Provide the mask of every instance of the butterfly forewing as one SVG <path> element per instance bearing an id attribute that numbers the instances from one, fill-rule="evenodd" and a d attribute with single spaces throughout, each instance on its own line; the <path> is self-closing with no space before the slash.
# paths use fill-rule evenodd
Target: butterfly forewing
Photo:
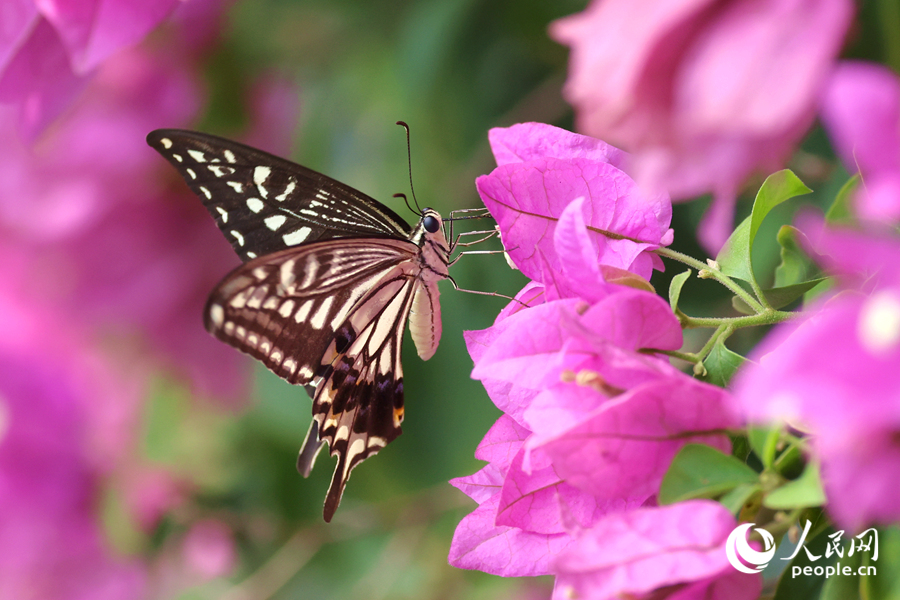
<path id="1" fill-rule="evenodd" d="M 191 189 L 199 196 L 238 255 L 245 261 L 303 243 L 342 238 L 369 237 L 408 238 L 411 229 L 396 213 L 365 194 L 319 173 L 264 152 L 223 138 L 191 131 L 169 129 L 152 131 L 147 138 L 149 145 L 158 151 L 180 172 Z"/>

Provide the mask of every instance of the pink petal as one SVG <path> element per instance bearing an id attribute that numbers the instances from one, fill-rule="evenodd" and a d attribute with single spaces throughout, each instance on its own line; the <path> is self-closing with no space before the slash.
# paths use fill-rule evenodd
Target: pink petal
<path id="1" fill-rule="evenodd" d="M 836 68 L 823 94 L 821 116 L 844 164 L 851 173 L 859 171 L 864 178 L 855 195 L 856 208 L 862 217 L 867 219 L 895 221 L 900 220 L 900 122 L 900 78 L 890 70 L 879 65 L 848 61 L 841 64 Z"/>
<path id="2" fill-rule="evenodd" d="M 639 253 L 671 241 L 671 235 L 668 225 L 671 218 L 671 208 L 667 198 L 657 196 L 652 199 L 643 196 L 629 177 L 611 165 L 582 159 L 539 159 L 524 163 L 509 164 L 497 168 L 490 175 L 479 177 L 476 181 L 480 196 L 497 221 L 510 257 L 521 271 L 532 280 L 540 277 L 540 265 L 536 261 L 536 251 L 539 246 L 554 269 L 559 269 L 565 261 L 557 255 L 553 242 L 553 231 L 559 217 L 570 202 L 580 197 L 589 199 L 584 208 L 584 220 L 591 227 L 628 237 L 632 239 L 600 239 L 604 234 L 591 231 L 591 237 L 597 240 L 597 262 L 629 270 Z M 650 273 L 637 273 L 647 279 Z"/>
<path id="3" fill-rule="evenodd" d="M 678 350 L 683 344 L 682 330 L 668 303 L 657 295 L 646 291 L 626 288 L 601 300 L 585 312 L 581 319 L 583 327 L 597 336 L 623 349 L 636 350 L 644 348 L 651 348 L 663 350 Z"/>
<path id="4" fill-rule="evenodd" d="M 36 0 L 44 18 L 51 22 L 61 37 L 68 51 L 73 69 L 77 74 L 85 74 L 98 66 L 116 51 L 135 44 L 167 17 L 178 4 L 177 0 Z"/>
<path id="5" fill-rule="evenodd" d="M 507 128 L 494 128 L 489 131 L 489 141 L 498 166 L 547 158 L 571 159 L 582 158 L 609 164 L 621 169 L 625 159 L 626 153 L 598 139 L 578 134 L 546 124 L 530 122 L 517 124 Z"/>
<path id="6" fill-rule="evenodd" d="M 725 541 L 737 522 L 723 506 L 713 501 L 695 500 L 664 507 L 644 508 L 609 514 L 576 538 L 575 542 L 561 552 L 556 560 L 557 581 L 554 598 L 564 598 L 567 591 L 572 596 L 591 598 L 609 598 L 641 596 L 663 587 L 723 576 L 730 578 L 736 572 L 728 563 L 725 552 Z M 759 577 L 749 578 L 744 575 L 748 591 L 759 592 Z M 738 598 L 753 598 L 757 596 L 742 595 Z"/>
<path id="7" fill-rule="evenodd" d="M 548 534 L 562 533 L 573 527 L 590 527 L 595 519 L 609 510 L 608 503 L 602 502 L 563 481 L 555 471 L 552 464 L 537 452 L 530 452 L 522 447 L 513 461 L 503 483 L 496 521 L 497 526 L 511 526 L 530 532 Z M 528 471 L 522 469 L 526 453 L 530 454 Z M 622 510 L 625 503 L 612 503 L 612 508 Z M 561 511 L 564 504 L 567 513 L 565 520 Z M 569 527 L 563 525 L 566 520 L 573 521 Z"/>
<path id="8" fill-rule="evenodd" d="M 21 137 L 30 141 L 63 111 L 85 86 L 87 79 L 72 72 L 65 49 L 57 34 L 46 20 L 40 19 L 8 64 L 0 77 L 0 102 L 15 103 L 18 108 L 18 130 Z"/>
<path id="9" fill-rule="evenodd" d="M 8 64 L 16 54 L 31 34 L 40 16 L 32 0 L 9 0 L 4 3 L 3 26 L 0 30 L 0 75 L 4 72 Z"/>
<path id="10" fill-rule="evenodd" d="M 499 494 L 482 504 L 462 520 L 455 531 L 451 545 L 449 557 L 450 564 L 458 568 L 480 570 L 488 573 L 507 577 L 544 575 L 551 573 L 551 565 L 556 555 L 567 547 L 572 538 L 565 534 L 547 535 L 527 532 L 514 528 L 494 525 L 499 499 Z"/>
<path id="11" fill-rule="evenodd" d="M 549 440 L 535 440 L 534 446 L 545 451 L 562 477 L 571 484 L 602 499 L 619 499 L 646 496 L 656 493 L 663 476 L 676 452 L 687 443 L 705 443 L 728 453 L 732 446 L 724 430 L 741 425 L 736 406 L 728 394 L 719 388 L 697 382 L 684 375 L 642 385 L 604 403 L 579 424 Z"/>

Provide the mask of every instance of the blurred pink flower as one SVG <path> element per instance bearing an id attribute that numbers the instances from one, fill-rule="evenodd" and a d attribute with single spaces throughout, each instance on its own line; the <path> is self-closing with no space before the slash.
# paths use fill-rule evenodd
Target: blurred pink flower
<path id="1" fill-rule="evenodd" d="M 823 94 L 821 117 L 846 168 L 852 173 L 860 172 L 862 179 L 854 197 L 856 211 L 864 219 L 894 222 L 900 221 L 900 78 L 885 66 L 859 62 L 843 62 L 835 69 Z"/>
<path id="2" fill-rule="evenodd" d="M 620 166 L 625 154 L 603 142 L 540 123 L 525 123 L 506 128 L 491 129 L 489 137 L 498 165 L 490 174 L 479 177 L 476 183 L 481 198 L 496 220 L 511 260 L 530 279 L 549 285 L 552 274 L 567 268 L 567 285 L 573 285 L 586 271 L 594 280 L 599 277 L 598 264 L 629 270 L 648 280 L 654 267 L 662 269 L 660 258 L 646 251 L 672 243 L 671 206 L 667 195 L 644 196 Z M 559 253 L 569 251 L 568 245 L 578 243 L 580 264 L 561 259 Z M 577 208 L 566 214 L 566 224 L 559 222 L 566 210 L 575 201 Z M 561 225 L 566 229 L 560 236 L 554 233 Z M 599 233 L 597 229 L 612 233 L 613 237 Z"/>
<path id="3" fill-rule="evenodd" d="M 476 457 L 489 462 L 480 472 L 451 482 L 479 503 L 479 507 L 459 524 L 451 547 L 450 564 L 507 576 L 554 574 L 554 558 L 578 538 L 572 529 L 588 529 L 610 512 L 626 511 L 651 501 L 674 454 L 686 443 L 708 443 L 727 452 L 731 445 L 723 430 L 740 425 L 737 409 L 724 390 L 696 382 L 657 357 L 636 351 L 643 348 L 672 349 L 681 347 L 681 327 L 666 303 L 656 295 L 645 291 L 620 287 L 592 306 L 573 299 L 550 302 L 509 315 L 486 331 L 465 333 L 475 364 L 473 378 L 482 379 L 493 401 L 505 412 L 476 451 Z"/>
<path id="4" fill-rule="evenodd" d="M 55 0 L 13 0 L 4 5 L 4 25 L 0 40 L 0 102 L 17 104 L 20 132 L 29 140 L 61 113 L 83 87 L 89 74 L 118 50 L 136 44 L 165 18 L 178 4 L 178 0 L 77 0 L 66 2 Z"/>
<path id="5" fill-rule="evenodd" d="M 650 507 L 608 514 L 592 528 L 579 533 L 575 542 L 558 555 L 555 562 L 557 577 L 552 600 L 567 600 L 571 598 L 586 598 L 600 600 L 623 598 L 665 600 L 751 600 L 757 598 L 762 588 L 761 577 L 742 574 L 728 564 L 725 548 L 727 537 L 736 525 L 735 519 L 721 504 L 706 500 L 692 500 L 665 507 Z"/>
<path id="6" fill-rule="evenodd" d="M 193 523 L 185 538 L 183 544 L 183 553 L 185 562 L 189 569 L 206 580 L 228 576 L 234 568 L 237 556 L 234 542 L 230 528 L 223 522 L 211 518 Z"/>
<path id="7" fill-rule="evenodd" d="M 101 524 L 94 514 L 102 477 L 110 463 L 97 455 L 98 450 L 121 454 L 125 448 L 103 443 L 105 421 L 97 419 L 96 405 L 110 406 L 115 400 L 134 410 L 137 397 L 128 395 L 134 384 L 96 360 L 96 351 L 84 341 L 83 331 L 48 310 L 39 302 L 23 300 L 12 292 L 29 274 L 18 259 L 16 248 L 4 247 L 3 278 L 7 285 L 0 289 L 0 328 L 5 333 L 0 340 L 0 597 L 28 600 L 53 600 L 93 598 L 100 600 L 121 600 L 143 598 L 146 575 L 140 563 L 115 556 L 107 546 Z M 131 443 L 130 435 L 117 436 L 118 443 Z"/>
<path id="8" fill-rule="evenodd" d="M 712 192 L 715 201 L 701 228 L 701 239 L 710 250 L 717 251 L 733 227 L 734 201 L 744 180 L 755 171 L 769 172 L 780 167 L 812 123 L 818 94 L 840 48 L 854 8 L 851 0 L 678 0 L 594 0 L 585 11 L 551 24 L 550 36 L 572 48 L 569 77 L 563 93 L 576 110 L 578 128 L 584 133 L 610 141 L 634 154 L 630 172 L 648 189 L 667 189 L 677 201 Z"/>
<path id="9" fill-rule="evenodd" d="M 814 456 L 821 460 L 829 513 L 840 526 L 857 532 L 870 523 L 891 523 L 900 519 L 900 504 L 890 484 L 900 476 L 900 446 L 897 441 L 900 430 L 900 272 L 895 261 L 900 252 L 900 239 L 824 228 L 808 219 L 801 224 L 827 269 L 840 273 L 855 263 L 867 290 L 846 290 L 808 310 L 811 315 L 800 324 L 783 325 L 774 330 L 754 352 L 760 364 L 749 363 L 735 381 L 735 391 L 750 419 L 757 422 L 786 421 L 811 433 Z M 854 280 L 843 276 L 845 286 Z"/>

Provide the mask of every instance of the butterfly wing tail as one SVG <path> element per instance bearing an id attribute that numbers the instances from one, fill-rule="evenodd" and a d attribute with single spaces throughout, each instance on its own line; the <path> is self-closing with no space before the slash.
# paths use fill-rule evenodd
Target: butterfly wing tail
<path id="1" fill-rule="evenodd" d="M 318 423 L 314 418 L 311 423 L 307 434 L 298 456 L 297 465 L 297 470 L 304 478 L 308 478 L 313 468 L 317 456 L 322 448 L 325 444 L 325 440 L 320 440 Z"/>

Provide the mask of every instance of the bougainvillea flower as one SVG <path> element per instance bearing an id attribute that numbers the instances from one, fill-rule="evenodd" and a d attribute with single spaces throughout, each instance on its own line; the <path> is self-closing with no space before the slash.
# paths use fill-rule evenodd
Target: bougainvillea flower
<path id="1" fill-rule="evenodd" d="M 571 406 L 574 402 L 560 399 L 563 395 L 594 397 L 596 408 L 576 421 L 574 411 L 564 410 L 566 418 L 549 419 L 546 407 L 539 412 L 544 423 L 552 420 L 555 436 L 547 426 L 528 445 L 545 453 L 554 466 L 559 478 L 602 501 L 624 498 L 646 498 L 656 493 L 673 457 L 686 443 L 704 443 L 729 454 L 732 445 L 725 430 L 741 426 L 740 414 L 729 394 L 720 388 L 698 382 L 683 374 L 677 372 L 650 383 L 646 383 L 608 399 L 591 387 L 573 384 L 559 384 L 543 393 L 553 395 L 558 403 Z M 564 428 L 565 420 L 575 421 Z"/>
<path id="2" fill-rule="evenodd" d="M 846 168 L 852 173 L 859 172 L 862 180 L 854 195 L 855 209 L 861 218 L 875 220 L 900 221 L 900 78 L 886 67 L 860 62 L 843 62 L 835 69 L 823 94 L 821 117 Z"/>
<path id="3" fill-rule="evenodd" d="M 51 311 L 40 302 L 23 299 L 13 291 L 24 289 L 31 270 L 14 247 L 4 246 L 2 273 L 6 285 L 0 291 L 0 379 L 0 596 L 11 598 L 30 598 L 126 600 L 145 595 L 145 569 L 136 562 L 116 557 L 107 544 L 102 527 L 94 512 L 109 454 L 119 454 L 131 440 L 126 421 L 110 417 L 102 408 L 124 407 L 133 414 L 137 406 L 133 383 L 98 360 L 95 352 L 75 325 Z M 106 431 L 110 426 L 119 428 L 113 433 Z"/>
<path id="4" fill-rule="evenodd" d="M 853 9 L 851 0 L 775 0 L 763 3 L 752 0 L 680 0 L 672 2 L 617 0 L 594 0 L 585 11 L 553 23 L 550 36 L 572 48 L 569 77 L 563 94 L 575 108 L 578 130 L 627 149 L 634 156 L 628 170 L 648 189 L 666 189 L 679 201 L 710 192 L 717 199 L 700 235 L 708 247 L 717 251 L 732 229 L 734 199 L 746 177 L 755 171 L 770 172 L 779 168 L 812 123 L 819 91 L 842 44 Z"/>
<path id="5" fill-rule="evenodd" d="M 810 316 L 799 324 L 781 325 L 754 351 L 760 362 L 744 369 L 735 381 L 735 391 L 749 417 L 756 422 L 786 421 L 811 433 L 813 451 L 820 461 L 830 514 L 839 525 L 856 532 L 871 522 L 889 523 L 900 519 L 900 502 L 888 487 L 900 474 L 900 446 L 896 443 L 900 432 L 900 273 L 895 258 L 900 252 L 900 242 L 862 233 L 822 229 L 813 232 L 812 222 L 806 220 L 812 242 L 826 270 L 842 275 L 844 286 L 857 281 L 864 289 L 845 289 L 830 299 L 809 308 Z M 855 280 L 846 276 L 855 264 L 859 276 Z"/>
<path id="6" fill-rule="evenodd" d="M 5 3 L 3 33 L 0 37 L 0 102 L 18 104 L 21 131 L 28 140 L 45 126 L 67 106 L 86 82 L 86 77 L 114 53 L 137 43 L 161 22 L 178 4 L 178 0 L 78 0 L 67 2 L 55 0 L 15 0 Z"/>
<path id="7" fill-rule="evenodd" d="M 557 556 L 553 567 L 557 575 L 553 599 L 586 598 L 602 600 L 617 598 L 689 600 L 751 600 L 758 597 L 763 583 L 760 576 L 749 576 L 735 570 L 727 561 L 725 549 L 726 539 L 737 523 L 729 511 L 715 501 L 693 500 L 664 507 L 650 507 L 611 513 L 577 536 L 576 540 Z"/>
<path id="8" fill-rule="evenodd" d="M 614 285 L 615 289 L 591 306 L 577 298 L 553 301 L 512 313 L 487 330 L 466 333 L 475 366 L 472 376 L 483 381 L 492 399 L 506 414 L 490 429 L 475 456 L 489 462 L 479 473 L 451 482 L 479 503 L 479 507 L 459 524 L 450 552 L 452 565 L 506 575 L 538 575 L 552 572 L 553 557 L 571 544 L 580 530 L 587 529 L 609 513 L 631 510 L 651 500 L 672 457 L 687 442 L 709 443 L 726 452 L 731 445 L 723 430 L 740 425 L 735 405 L 722 389 L 697 382 L 668 365 L 667 359 L 636 351 L 647 348 L 669 350 L 681 347 L 681 327 L 667 304 L 653 293 Z"/>
<path id="9" fill-rule="evenodd" d="M 549 574 L 552 558 L 572 540 L 566 533 L 537 533 L 514 527 L 495 524 L 501 499 L 500 493 L 506 473 L 530 432 L 504 414 L 488 432 L 476 451 L 476 458 L 490 462 L 482 470 L 470 476 L 455 479 L 450 482 L 479 503 L 479 507 L 460 522 L 453 537 L 449 557 L 450 563 L 459 568 L 479 570 L 502 576 L 529 576 Z"/>
<path id="10" fill-rule="evenodd" d="M 671 243 L 671 205 L 666 194 L 645 195 L 628 175 L 617 166 L 623 159 L 622 152 L 601 142 L 544 124 L 526 123 L 503 129 L 492 129 L 488 135 L 499 166 L 494 171 L 475 180 L 480 196 L 497 222 L 510 259 L 530 279 L 544 283 L 545 273 L 561 270 L 566 261 L 559 257 L 554 232 L 565 209 L 573 202 L 582 198 L 580 218 L 588 228 L 589 248 L 579 241 L 580 246 L 593 256 L 593 262 L 632 271 L 647 280 L 654 266 L 661 267 L 660 259 L 646 251 Z"/>

